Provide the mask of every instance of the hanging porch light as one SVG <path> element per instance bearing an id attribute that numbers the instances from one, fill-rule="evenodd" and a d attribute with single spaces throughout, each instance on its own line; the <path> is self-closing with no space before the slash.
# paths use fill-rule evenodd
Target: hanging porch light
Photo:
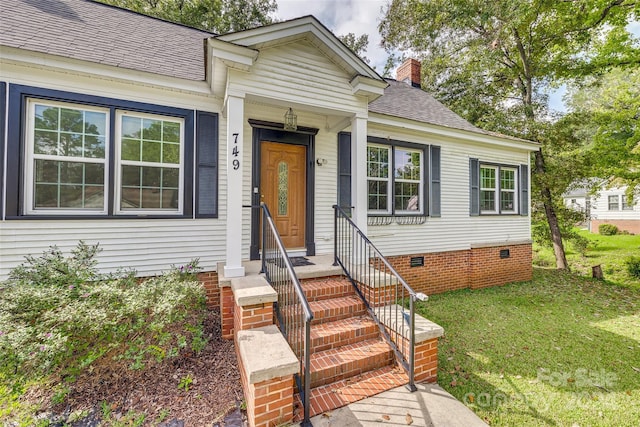
<path id="1" fill-rule="evenodd" d="M 286 113 L 284 115 L 284 128 L 285 130 L 296 131 L 297 129 L 297 116 L 293 111 L 291 107 L 290 107 Z"/>

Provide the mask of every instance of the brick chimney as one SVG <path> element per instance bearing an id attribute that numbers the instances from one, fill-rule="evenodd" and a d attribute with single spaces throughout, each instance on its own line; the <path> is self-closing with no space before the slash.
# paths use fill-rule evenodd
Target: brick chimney
<path id="1" fill-rule="evenodd" d="M 407 59 L 400 65 L 396 71 L 396 80 L 404 82 L 414 87 L 419 88 L 421 87 L 421 63 L 414 59 Z"/>

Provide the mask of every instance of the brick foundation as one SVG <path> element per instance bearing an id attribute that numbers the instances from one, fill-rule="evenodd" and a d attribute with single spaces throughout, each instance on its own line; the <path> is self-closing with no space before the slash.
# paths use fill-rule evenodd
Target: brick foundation
<path id="1" fill-rule="evenodd" d="M 622 231 L 626 231 L 633 234 L 640 234 L 640 220 L 591 220 L 591 224 L 590 228 L 592 233 L 598 233 L 599 227 L 602 224 L 608 224 L 615 225 L 618 229 Z"/>
<path id="2" fill-rule="evenodd" d="M 234 308 L 235 304 L 232 290 L 230 286 L 221 287 L 219 292 L 220 298 L 219 305 L 220 303 L 221 321 L 222 337 L 226 339 L 233 339 L 234 335 Z"/>
<path id="3" fill-rule="evenodd" d="M 466 250 L 432 253 L 424 253 L 387 257 L 389 262 L 415 291 L 427 294 L 435 294 L 447 291 L 470 288 L 475 289 L 506 284 L 507 283 L 532 280 L 532 247 L 530 243 L 519 244 L 478 247 Z M 416 267 L 410 267 L 411 257 L 424 257 L 424 266 Z M 500 258 L 501 250 L 509 249 L 509 258 Z"/>
<path id="4" fill-rule="evenodd" d="M 202 283 L 206 293 L 206 301 L 207 307 L 212 308 L 216 308 L 220 306 L 220 289 L 218 283 L 218 273 L 215 271 L 209 271 L 207 272 L 202 272 L 197 275 L 198 280 Z"/>

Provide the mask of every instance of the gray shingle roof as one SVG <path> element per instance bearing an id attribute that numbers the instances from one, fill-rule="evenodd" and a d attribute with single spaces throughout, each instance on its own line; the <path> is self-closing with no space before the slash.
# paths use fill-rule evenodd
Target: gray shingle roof
<path id="1" fill-rule="evenodd" d="M 204 40 L 213 34 L 90 1 L 78 0 L 3 0 L 0 9 L 0 46 L 7 46 L 130 69 L 192 80 L 205 80 Z"/>
<path id="2" fill-rule="evenodd" d="M 390 79 L 386 79 L 389 85 L 385 90 L 383 96 L 375 100 L 369 104 L 369 111 L 376 113 L 409 119 L 421 122 L 479 133 L 488 134 L 488 132 L 474 126 L 439 102 L 433 96 L 426 92 L 417 88 L 411 86 L 406 83 Z"/>

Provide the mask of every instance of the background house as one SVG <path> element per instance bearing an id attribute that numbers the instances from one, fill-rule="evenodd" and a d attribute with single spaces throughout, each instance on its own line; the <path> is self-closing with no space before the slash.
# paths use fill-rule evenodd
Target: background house
<path id="1" fill-rule="evenodd" d="M 140 276 L 155 275 L 165 269 L 199 257 L 211 305 L 217 305 L 218 264 L 227 277 L 244 275 L 243 262 L 259 255 L 259 220 L 256 212 L 244 207 L 267 200 L 290 253 L 310 256 L 333 253 L 333 204 L 353 206 L 353 218 L 415 289 L 429 293 L 461 288 L 489 286 L 531 278 L 531 259 L 529 181 L 530 152 L 538 148 L 535 143 L 486 132 L 467 123 L 420 88 L 420 63 L 411 59 L 398 70 L 397 80 L 383 79 L 312 16 L 220 36 L 101 4 L 79 0 L 32 2 L 6 0 L 0 16 L 0 174 L 3 178 L 0 202 L 0 280 L 28 254 L 37 254 L 54 244 L 67 251 L 81 239 L 102 245 L 99 268 L 109 272 L 123 266 L 135 268 Z M 296 115 L 296 127 L 284 127 L 288 111 Z"/>
<path id="2" fill-rule="evenodd" d="M 591 196 L 590 229 L 593 233 L 598 233 L 598 227 L 602 224 L 611 224 L 617 226 L 619 230 L 625 231 L 635 234 L 640 234 L 640 194 L 635 196 L 632 202 L 627 195 L 627 186 L 607 188 L 604 184 L 595 196 Z"/>

